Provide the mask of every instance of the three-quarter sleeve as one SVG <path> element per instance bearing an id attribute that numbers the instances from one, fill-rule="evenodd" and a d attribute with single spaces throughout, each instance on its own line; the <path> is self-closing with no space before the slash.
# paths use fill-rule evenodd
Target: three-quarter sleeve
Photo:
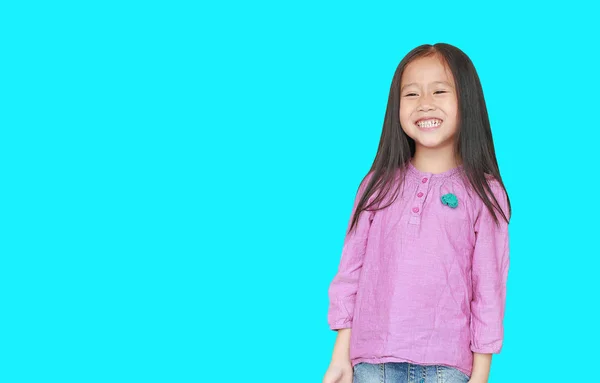
<path id="1" fill-rule="evenodd" d="M 470 326 L 471 338 L 471 351 L 479 353 L 500 353 L 502 347 L 504 334 L 503 322 L 505 309 L 506 287 L 509 264 L 509 238 L 508 225 L 500 213 L 496 212 L 499 221 L 499 225 L 494 221 L 492 215 L 481 200 L 478 214 L 475 220 L 474 226 L 476 238 L 472 258 L 472 281 L 471 322 Z M 490 183 L 491 189 L 504 213 L 508 216 L 509 212 L 506 193 L 499 183 L 494 180 Z"/>
<path id="2" fill-rule="evenodd" d="M 358 282 L 367 245 L 368 234 L 375 212 L 367 211 L 363 211 L 360 216 L 356 226 L 350 233 L 348 233 L 352 220 L 353 215 L 356 209 L 361 197 L 364 192 L 372 173 L 369 173 L 361 184 L 356 195 L 347 228 L 340 261 L 337 272 L 329 286 L 328 292 L 329 298 L 328 321 L 329 327 L 335 331 L 345 328 L 351 328 L 354 308 L 355 298 L 358 287 Z"/>

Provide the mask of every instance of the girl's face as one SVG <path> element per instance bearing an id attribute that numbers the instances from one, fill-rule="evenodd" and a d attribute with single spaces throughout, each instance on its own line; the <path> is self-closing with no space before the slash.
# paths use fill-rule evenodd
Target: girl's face
<path id="1" fill-rule="evenodd" d="M 448 67 L 436 56 L 430 56 L 416 59 L 407 65 L 401 77 L 401 81 L 399 117 L 402 128 L 407 135 L 415 141 L 417 150 L 421 147 L 433 149 L 442 148 L 453 148 L 457 127 L 458 103 L 452 74 Z"/>

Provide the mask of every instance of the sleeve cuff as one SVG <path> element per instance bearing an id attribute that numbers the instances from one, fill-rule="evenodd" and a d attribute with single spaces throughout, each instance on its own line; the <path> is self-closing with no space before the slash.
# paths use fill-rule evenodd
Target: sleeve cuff
<path id="1" fill-rule="evenodd" d="M 330 329 L 334 331 L 341 330 L 339 329 L 351 328 L 352 324 L 352 322 L 351 321 L 340 324 L 334 324 L 330 325 Z"/>
<path id="2" fill-rule="evenodd" d="M 502 346 L 502 342 L 500 341 L 489 345 L 483 346 L 477 346 L 471 345 L 471 351 L 477 353 L 495 354 L 499 354 L 501 352 Z"/>

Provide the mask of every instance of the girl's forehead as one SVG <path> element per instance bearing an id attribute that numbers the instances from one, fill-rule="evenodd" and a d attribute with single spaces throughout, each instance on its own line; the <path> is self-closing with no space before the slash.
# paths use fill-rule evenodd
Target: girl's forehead
<path id="1" fill-rule="evenodd" d="M 443 60 L 435 56 L 430 56 L 416 59 L 409 63 L 405 68 L 402 75 L 401 82 L 403 85 L 408 84 L 426 84 L 436 82 L 445 82 L 450 85 L 453 84 L 453 77 L 449 67 Z"/>

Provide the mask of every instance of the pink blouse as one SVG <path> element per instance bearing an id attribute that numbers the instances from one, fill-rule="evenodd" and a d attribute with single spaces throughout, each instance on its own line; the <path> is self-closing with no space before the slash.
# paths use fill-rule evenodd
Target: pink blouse
<path id="1" fill-rule="evenodd" d="M 352 366 L 360 363 L 407 362 L 426 365 L 439 364 L 455 367 L 471 377 L 473 353 L 499 353 L 502 347 L 507 275 L 509 267 L 509 242 L 508 225 L 498 212 L 499 226 L 495 223 L 486 206 L 463 177 L 462 166 L 440 174 L 426 173 L 418 170 L 409 162 L 404 182 L 394 203 L 383 210 L 362 212 L 356 229 L 345 237 L 339 268 L 329 287 L 328 323 L 332 330 L 351 328 L 350 355 Z M 489 177 L 488 182 L 503 211 L 508 215 L 506 194 L 496 179 Z M 353 213 L 372 173 L 360 186 L 354 202 Z M 443 203 L 441 197 L 450 193 L 457 197 L 459 204 Z"/>

